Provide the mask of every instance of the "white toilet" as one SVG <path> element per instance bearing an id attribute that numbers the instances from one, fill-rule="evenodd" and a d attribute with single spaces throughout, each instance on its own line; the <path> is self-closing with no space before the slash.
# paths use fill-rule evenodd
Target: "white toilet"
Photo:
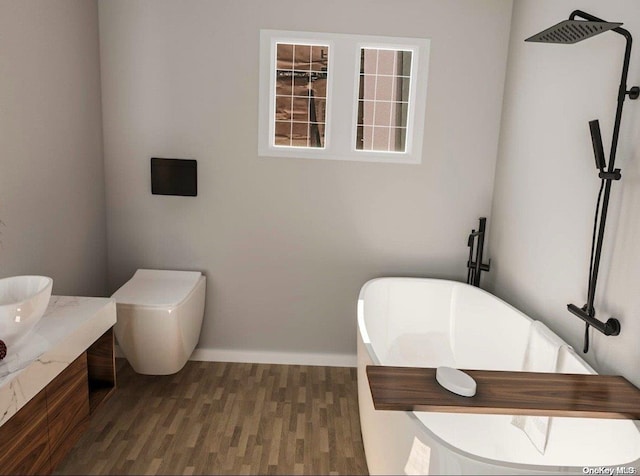
<path id="1" fill-rule="evenodd" d="M 200 272 L 139 269 L 130 280 L 121 287 L 112 295 L 117 304 L 117 322 L 115 326 L 115 334 L 121 350 L 135 371 L 140 374 L 157 375 L 166 375 L 178 372 L 186 363 L 198 343 L 204 312 L 206 278 Z"/>

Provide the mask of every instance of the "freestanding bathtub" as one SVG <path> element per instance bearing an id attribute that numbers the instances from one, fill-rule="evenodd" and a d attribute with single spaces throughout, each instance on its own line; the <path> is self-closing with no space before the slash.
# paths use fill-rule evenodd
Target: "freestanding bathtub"
<path id="1" fill-rule="evenodd" d="M 368 282 L 362 287 L 358 302 L 358 389 L 361 427 L 368 466 L 371 474 L 403 474 L 415 437 L 430 449 L 429 474 L 537 474 L 562 473 L 591 474 L 640 474 L 640 423 L 629 420 L 617 420 L 555 417 L 550 420 L 547 444 L 544 454 L 538 452 L 523 431 L 511 424 L 512 416 L 424 412 L 374 411 L 365 368 L 369 365 L 432 367 L 449 366 L 463 369 L 522 370 L 532 320 L 498 298 L 478 288 L 452 281 L 411 278 L 380 278 Z M 596 373 L 569 346 L 560 348 L 558 356 L 558 373 Z"/>

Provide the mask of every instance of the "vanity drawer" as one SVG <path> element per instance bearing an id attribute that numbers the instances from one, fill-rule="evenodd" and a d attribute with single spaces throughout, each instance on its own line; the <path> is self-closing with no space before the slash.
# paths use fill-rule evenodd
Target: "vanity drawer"
<path id="1" fill-rule="evenodd" d="M 48 436 L 46 390 L 43 389 L 6 422 L 0 429 L 0 474 L 16 474 L 25 475 L 50 473 L 50 452 Z"/>
<path id="2" fill-rule="evenodd" d="M 87 426 L 89 415 L 89 396 L 87 362 L 87 356 L 84 352 L 46 387 L 49 435 L 51 458 L 51 467 L 53 471 L 58 464 L 75 444 Z"/>

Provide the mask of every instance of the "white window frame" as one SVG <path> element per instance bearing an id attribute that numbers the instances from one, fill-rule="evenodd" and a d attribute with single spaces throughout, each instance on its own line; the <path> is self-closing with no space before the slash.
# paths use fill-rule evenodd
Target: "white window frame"
<path id="1" fill-rule="evenodd" d="M 261 30 L 260 43 L 258 154 L 262 157 L 302 158 L 378 162 L 405 164 L 421 164 L 422 154 L 427 92 L 430 39 L 407 38 L 268 30 Z M 313 44 L 329 45 L 329 53 L 324 148 L 273 145 L 274 128 L 276 65 L 276 43 Z M 361 48 L 405 50 L 412 52 L 412 65 L 410 85 L 406 145 L 405 151 L 377 151 L 356 149 L 357 123 Z"/>

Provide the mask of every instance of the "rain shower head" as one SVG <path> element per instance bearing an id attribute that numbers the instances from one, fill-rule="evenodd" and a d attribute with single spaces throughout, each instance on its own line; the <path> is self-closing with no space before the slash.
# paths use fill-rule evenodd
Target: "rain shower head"
<path id="1" fill-rule="evenodd" d="M 591 37 L 618 27 L 623 23 L 615 22 L 593 21 L 571 20 L 565 20 L 545 30 L 526 39 L 527 42 L 555 43 L 562 44 L 573 44 Z"/>

